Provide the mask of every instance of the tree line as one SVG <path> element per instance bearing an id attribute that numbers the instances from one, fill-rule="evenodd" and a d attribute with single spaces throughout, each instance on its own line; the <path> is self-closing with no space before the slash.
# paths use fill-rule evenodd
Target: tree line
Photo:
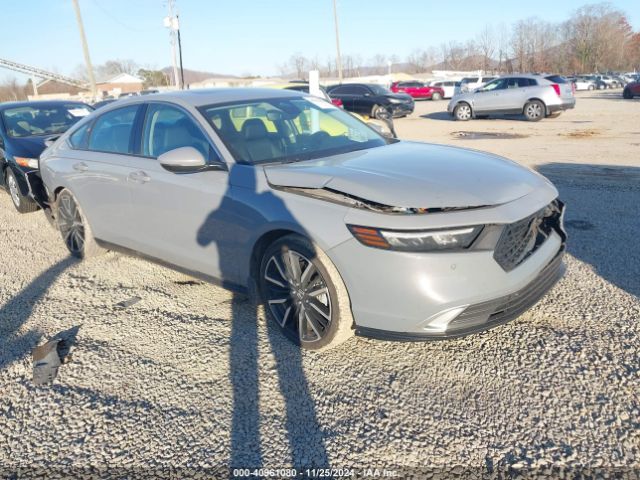
<path id="1" fill-rule="evenodd" d="M 346 55 L 342 57 L 343 72 L 346 77 L 388 73 L 390 63 L 394 71 L 402 71 L 415 74 L 434 70 L 449 70 L 460 71 L 481 70 L 497 72 L 550 72 L 568 74 L 640 70 L 640 32 L 634 32 L 625 13 L 608 3 L 589 4 L 577 10 L 565 21 L 557 23 L 545 21 L 536 17 L 520 20 L 511 25 L 486 25 L 475 36 L 464 41 L 456 41 L 415 49 L 402 62 L 397 55 L 378 54 L 365 58 L 361 55 Z M 318 69 L 322 77 L 337 77 L 336 61 L 332 56 L 322 61 L 296 53 L 278 67 L 281 74 L 304 78 L 309 69 Z"/>

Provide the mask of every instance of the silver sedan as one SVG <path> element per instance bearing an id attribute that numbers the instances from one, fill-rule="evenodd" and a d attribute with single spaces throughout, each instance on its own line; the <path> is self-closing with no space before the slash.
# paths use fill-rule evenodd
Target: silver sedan
<path id="1" fill-rule="evenodd" d="M 93 113 L 57 140 L 42 156 L 40 166 L 52 218 L 71 254 L 82 259 L 109 249 L 139 255 L 236 291 L 260 297 L 271 320 L 299 345 L 316 350 L 332 347 L 355 334 L 384 339 L 417 340 L 455 337 L 486 329 L 515 318 L 537 301 L 562 276 L 565 236 L 562 224 L 563 206 L 553 185 L 539 174 L 495 155 L 456 148 L 388 139 L 347 113 L 321 99 L 288 90 L 222 89 L 161 94 L 115 102 Z"/>

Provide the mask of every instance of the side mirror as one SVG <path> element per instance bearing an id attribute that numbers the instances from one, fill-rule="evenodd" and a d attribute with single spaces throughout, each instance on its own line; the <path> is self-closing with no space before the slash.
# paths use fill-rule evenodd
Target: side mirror
<path id="1" fill-rule="evenodd" d="M 208 170 L 224 170 L 224 165 L 220 164 L 208 165 L 205 158 L 200 151 L 189 146 L 174 149 L 159 155 L 158 160 L 162 167 L 171 172 L 178 173 L 190 173 Z"/>

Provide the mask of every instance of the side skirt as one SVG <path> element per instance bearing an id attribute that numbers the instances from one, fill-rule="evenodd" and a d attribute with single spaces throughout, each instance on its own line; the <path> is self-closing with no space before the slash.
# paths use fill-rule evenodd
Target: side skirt
<path id="1" fill-rule="evenodd" d="M 96 243 L 103 248 L 130 256 L 143 259 L 159 265 L 176 271 L 222 288 L 238 293 L 246 295 L 250 294 L 250 289 L 244 286 L 231 282 L 219 279 L 212 276 L 176 265 L 166 261 L 143 253 L 138 251 L 102 240 L 96 238 Z"/>

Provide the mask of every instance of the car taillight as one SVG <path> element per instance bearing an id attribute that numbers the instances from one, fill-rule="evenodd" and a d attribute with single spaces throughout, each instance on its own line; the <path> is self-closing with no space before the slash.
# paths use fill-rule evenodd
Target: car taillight
<path id="1" fill-rule="evenodd" d="M 551 86 L 552 86 L 558 96 L 562 95 L 561 94 L 560 89 L 560 85 L 556 84 L 552 84 Z"/>
<path id="2" fill-rule="evenodd" d="M 332 98 L 331 101 L 334 106 L 339 107 L 343 107 L 343 101 L 338 98 Z"/>

